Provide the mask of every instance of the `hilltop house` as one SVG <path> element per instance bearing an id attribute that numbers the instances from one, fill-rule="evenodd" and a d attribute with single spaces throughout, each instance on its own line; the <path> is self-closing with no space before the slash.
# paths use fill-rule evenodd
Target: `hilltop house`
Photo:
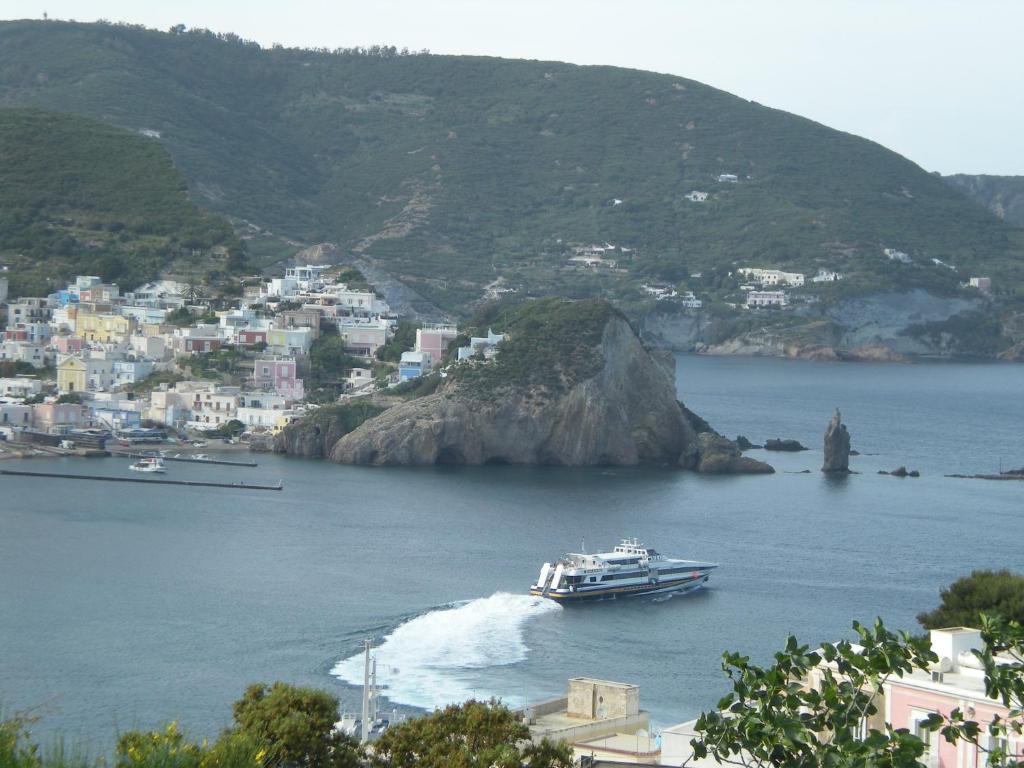
<path id="1" fill-rule="evenodd" d="M 501 343 L 505 338 L 505 334 L 496 334 L 489 328 L 488 333 L 486 337 L 471 337 L 469 344 L 458 349 L 458 360 L 463 360 L 468 359 L 477 354 L 482 354 L 487 359 L 493 358 L 497 353 L 497 345 Z"/>
<path id="2" fill-rule="evenodd" d="M 692 202 L 705 202 L 708 196 L 707 192 L 694 190 L 684 196 L 684 197 Z"/>
<path id="3" fill-rule="evenodd" d="M 424 353 L 428 356 L 425 363 L 428 367 L 435 362 L 443 360 L 449 345 L 458 335 L 458 330 L 455 325 L 447 324 L 428 324 L 416 330 L 416 340 L 414 350 L 420 353 Z"/>
<path id="4" fill-rule="evenodd" d="M 750 291 L 746 297 L 746 305 L 749 308 L 766 307 L 784 307 L 788 305 L 788 300 L 784 291 Z"/>
<path id="5" fill-rule="evenodd" d="M 721 183 L 738 183 L 738 175 L 729 173 L 719 174 L 717 181 Z"/>
<path id="6" fill-rule="evenodd" d="M 774 269 L 753 268 L 745 267 L 737 269 L 737 273 L 752 280 L 762 286 L 772 286 L 785 285 L 797 287 L 805 285 L 805 276 L 801 273 L 792 273 Z"/>
<path id="7" fill-rule="evenodd" d="M 836 282 L 842 279 L 842 274 L 837 272 L 824 269 L 819 269 L 818 273 L 811 279 L 813 283 Z"/>
<path id="8" fill-rule="evenodd" d="M 402 353 L 399 365 L 399 381 L 404 382 L 421 376 L 430 368 L 430 354 L 420 351 L 407 351 Z"/>

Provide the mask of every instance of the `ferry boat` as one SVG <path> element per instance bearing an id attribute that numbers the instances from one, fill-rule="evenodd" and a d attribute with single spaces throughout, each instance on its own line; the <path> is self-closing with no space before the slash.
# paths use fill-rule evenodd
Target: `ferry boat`
<path id="1" fill-rule="evenodd" d="M 543 563 L 537 582 L 531 586 L 530 594 L 566 603 L 590 599 L 606 599 L 692 591 L 706 583 L 712 570 L 718 568 L 718 564 L 665 557 L 636 539 L 623 539 L 610 553 L 571 553 L 554 563 Z"/>
<path id="2" fill-rule="evenodd" d="M 166 470 L 162 459 L 158 457 L 144 457 L 133 463 L 129 467 L 130 470 L 139 472 L 154 473 L 164 473 Z"/>

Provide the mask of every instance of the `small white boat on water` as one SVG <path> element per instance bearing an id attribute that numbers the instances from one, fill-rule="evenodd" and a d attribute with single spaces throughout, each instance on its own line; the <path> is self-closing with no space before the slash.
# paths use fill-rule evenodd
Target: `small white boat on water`
<path id="1" fill-rule="evenodd" d="M 166 471 L 162 458 L 156 457 L 144 457 L 133 463 L 129 467 L 130 470 L 139 472 L 152 473 L 165 473 Z"/>
<path id="2" fill-rule="evenodd" d="M 202 453 L 191 454 L 191 459 L 197 461 L 209 461 L 210 457 L 208 454 Z"/>

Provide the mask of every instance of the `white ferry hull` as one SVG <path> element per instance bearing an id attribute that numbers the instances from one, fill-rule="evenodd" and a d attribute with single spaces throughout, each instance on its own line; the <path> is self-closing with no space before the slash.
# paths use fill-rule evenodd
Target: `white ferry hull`
<path id="1" fill-rule="evenodd" d="M 670 593 L 683 593 L 695 590 L 707 582 L 710 574 L 704 574 L 698 577 L 666 582 L 630 585 L 608 588 L 585 588 L 574 591 L 558 590 L 544 590 L 535 585 L 531 588 L 530 594 L 554 600 L 561 603 L 573 603 L 591 600 L 614 599 L 629 597 L 646 597 Z"/>

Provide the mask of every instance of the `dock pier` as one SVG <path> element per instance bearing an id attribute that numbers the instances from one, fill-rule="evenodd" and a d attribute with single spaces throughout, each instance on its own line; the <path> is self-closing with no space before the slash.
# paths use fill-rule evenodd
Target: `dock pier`
<path id="1" fill-rule="evenodd" d="M 136 459 L 155 457 L 167 461 L 171 461 L 228 466 L 247 467 L 256 467 L 259 465 L 254 461 L 234 461 L 222 459 L 199 459 L 188 456 L 178 456 L 174 457 L 168 456 L 118 451 L 112 451 L 112 455 Z"/>
<path id="2" fill-rule="evenodd" d="M 277 485 L 270 485 L 257 483 L 162 479 L 148 479 L 133 477 L 128 477 L 93 475 L 84 475 L 65 473 L 28 471 L 0 469 L 0 475 L 64 479 L 138 483 L 202 487 L 212 487 L 251 490 L 260 490 L 279 491 L 283 490 L 283 481 L 278 481 Z"/>

